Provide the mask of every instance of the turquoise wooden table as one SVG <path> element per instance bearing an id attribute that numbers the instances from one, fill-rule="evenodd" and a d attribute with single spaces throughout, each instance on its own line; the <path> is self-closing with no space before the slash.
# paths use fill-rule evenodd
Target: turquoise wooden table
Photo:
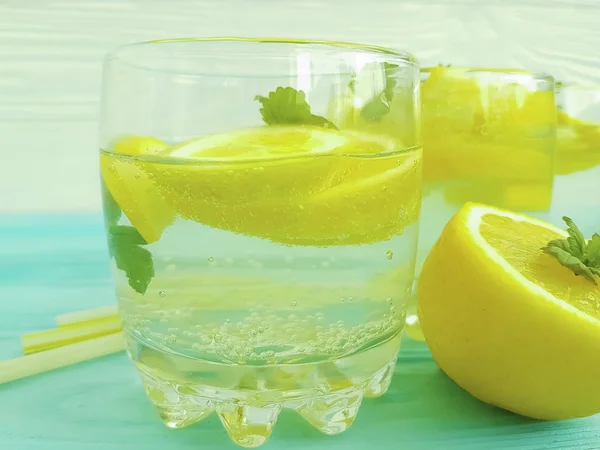
<path id="1" fill-rule="evenodd" d="M 401 450 L 560 449 L 600 450 L 600 415 L 591 418 L 553 423 L 529 420 L 488 406 L 472 398 L 437 369 L 424 345 L 414 342 L 404 342 L 392 385 L 385 397 L 364 402 L 355 423 L 346 433 L 333 437 L 322 435 L 292 413 L 283 413 L 265 449 L 379 449 L 388 447 Z M 125 354 L 118 354 L 50 372 L 0 386 L 0 450 L 154 450 L 235 449 L 215 415 L 183 430 L 170 430 L 164 427 L 147 401 L 136 375 Z M 113 304 L 114 299 L 111 287 L 101 218 L 97 215 L 47 215 L 43 216 L 0 216 L 0 359 L 16 357 L 20 354 L 19 336 L 24 333 L 53 327 L 56 314 Z"/>

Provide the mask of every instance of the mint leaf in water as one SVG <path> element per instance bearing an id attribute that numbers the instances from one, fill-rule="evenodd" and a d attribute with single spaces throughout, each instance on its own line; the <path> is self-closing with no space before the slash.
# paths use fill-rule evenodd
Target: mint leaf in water
<path id="1" fill-rule="evenodd" d="M 563 220 L 567 225 L 568 238 L 564 239 L 551 240 L 542 250 L 557 259 L 560 264 L 568 268 L 576 275 L 581 276 L 595 284 L 598 284 L 596 277 L 600 277 L 600 234 L 594 234 L 590 240 L 586 241 L 583 235 L 576 225 L 573 220 L 565 216 Z"/>
<path id="2" fill-rule="evenodd" d="M 306 101 L 306 97 L 304 91 L 297 91 L 290 87 L 279 87 L 274 91 L 269 93 L 267 97 L 258 95 L 254 98 L 261 103 L 262 107 L 260 111 L 264 122 L 269 125 L 288 124 L 298 124 L 313 125 L 327 128 L 338 129 L 335 125 L 323 117 L 312 114 L 310 106 Z"/>
<path id="3" fill-rule="evenodd" d="M 113 226 L 117 224 L 122 214 L 121 209 L 118 204 L 114 199 L 106 185 L 103 179 L 101 183 L 102 196 L 104 213 L 105 222 L 108 227 Z"/>
<path id="4" fill-rule="evenodd" d="M 391 104 L 398 81 L 396 77 L 399 69 L 398 65 L 385 62 L 383 64 L 383 69 L 385 73 L 385 85 L 382 91 L 374 97 L 367 103 L 363 107 L 361 111 L 362 118 L 371 122 L 377 122 L 390 112 Z"/>
<path id="5" fill-rule="evenodd" d="M 135 228 L 131 226 L 118 225 L 118 222 L 122 215 L 122 211 L 118 204 L 113 197 L 102 179 L 102 194 L 105 222 L 108 238 L 109 253 L 111 258 L 114 258 L 117 268 L 125 272 L 131 287 L 137 292 L 141 294 L 145 293 L 154 275 L 154 269 L 152 257 L 150 251 L 143 247 L 147 242 Z"/>
<path id="6" fill-rule="evenodd" d="M 131 287 L 137 292 L 141 294 L 145 293 L 151 281 L 155 274 L 152 256 L 149 250 L 143 247 L 147 242 L 134 227 L 128 226 L 114 225 L 108 228 L 109 251 L 112 258 L 114 257 L 117 268 L 125 272 Z"/>

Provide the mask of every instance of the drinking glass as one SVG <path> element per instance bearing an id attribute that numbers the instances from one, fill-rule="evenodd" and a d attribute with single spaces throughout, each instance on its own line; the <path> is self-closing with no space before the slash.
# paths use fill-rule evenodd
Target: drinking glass
<path id="1" fill-rule="evenodd" d="M 382 396 L 391 382 L 412 287 L 421 195 L 419 68 L 413 56 L 383 48 L 343 43 L 230 38 L 153 41 L 125 46 L 111 53 L 105 60 L 100 155 L 105 220 L 115 287 L 129 352 L 149 397 L 167 427 L 185 427 L 215 412 L 234 443 L 254 448 L 266 442 L 282 408 L 293 409 L 324 434 L 337 434 L 351 426 L 363 398 Z"/>
<path id="2" fill-rule="evenodd" d="M 600 86 L 560 85 L 557 89 L 558 125 L 557 138 L 557 151 L 554 194 L 551 211 L 551 222 L 563 226 L 561 217 L 570 216 L 588 239 L 594 233 L 600 232 Z"/>
<path id="3" fill-rule="evenodd" d="M 422 70 L 423 148 L 424 152 L 423 199 L 416 268 L 416 279 L 428 254 L 448 221 L 465 202 L 471 201 L 521 212 L 547 220 L 552 197 L 556 132 L 556 113 L 553 78 L 547 75 L 517 70 L 477 68 L 460 68 L 440 66 Z M 419 340 L 423 339 L 418 322 L 418 291 L 408 309 L 406 330 L 409 336 Z"/>

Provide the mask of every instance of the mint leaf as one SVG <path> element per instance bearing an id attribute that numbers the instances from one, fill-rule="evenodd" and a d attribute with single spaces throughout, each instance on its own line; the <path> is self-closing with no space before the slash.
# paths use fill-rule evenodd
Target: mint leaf
<path id="1" fill-rule="evenodd" d="M 114 199 L 112 195 L 106 185 L 103 179 L 101 179 L 101 187 L 103 203 L 104 216 L 107 227 L 109 227 L 117 224 L 122 214 L 121 209 L 118 204 Z"/>
<path id="2" fill-rule="evenodd" d="M 381 92 L 362 107 L 361 114 L 362 118 L 371 122 L 377 122 L 390 112 L 392 99 L 398 83 L 397 76 L 399 65 L 383 62 L 383 69 L 385 73 L 385 86 Z"/>
<path id="3" fill-rule="evenodd" d="M 587 244 L 586 248 L 585 255 L 589 265 L 598 270 L 600 270 L 600 234 L 594 234 Z"/>
<path id="4" fill-rule="evenodd" d="M 572 220 L 568 217 L 564 216 L 563 219 L 568 227 L 567 231 L 570 237 L 567 240 L 571 248 L 571 254 L 581 259 L 584 255 L 586 246 L 586 241 L 584 237 L 578 228 Z"/>
<path id="5" fill-rule="evenodd" d="M 578 276 L 582 276 L 597 285 L 597 283 L 594 277 L 595 273 L 579 259 L 562 248 L 554 246 L 549 246 L 542 249 L 547 253 L 555 257 L 561 265 L 565 266 Z"/>
<path id="6" fill-rule="evenodd" d="M 542 250 L 546 253 L 556 258 L 559 263 L 573 272 L 576 276 L 581 276 L 595 284 L 598 284 L 596 277 L 600 275 L 600 235 L 594 234 L 590 240 L 586 241 L 583 235 L 572 219 L 565 216 L 562 220 L 567 224 L 569 237 L 564 239 L 551 240 Z"/>
<path id="7" fill-rule="evenodd" d="M 338 129 L 335 125 L 323 117 L 312 114 L 310 106 L 306 101 L 306 97 L 304 91 L 297 91 L 290 87 L 279 87 L 274 91 L 269 93 L 267 97 L 257 95 L 254 99 L 261 103 L 262 107 L 260 111 L 264 122 L 269 125 L 290 124 L 297 124 L 312 125 L 327 128 Z"/>
<path id="8" fill-rule="evenodd" d="M 152 256 L 149 250 L 142 246 L 148 244 L 135 227 L 127 226 L 112 225 L 108 230 L 109 249 L 110 255 L 114 258 L 117 268 L 125 272 L 130 286 L 137 292 L 141 294 L 145 293 L 151 281 L 155 274 Z"/>

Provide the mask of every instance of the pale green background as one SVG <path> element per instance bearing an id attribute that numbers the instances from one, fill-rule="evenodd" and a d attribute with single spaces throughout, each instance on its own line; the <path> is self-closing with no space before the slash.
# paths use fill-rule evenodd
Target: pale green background
<path id="1" fill-rule="evenodd" d="M 414 52 L 425 65 L 439 64 L 521 67 L 550 72 L 563 81 L 600 83 L 600 26 L 600 8 L 597 0 L 200 0 L 0 0 L 0 150 L 2 157 L 0 174 L 0 211 L 96 211 L 100 209 L 97 176 L 97 127 L 102 56 L 114 46 L 129 42 L 160 38 L 219 35 L 278 36 L 355 41 L 391 46 Z"/>

